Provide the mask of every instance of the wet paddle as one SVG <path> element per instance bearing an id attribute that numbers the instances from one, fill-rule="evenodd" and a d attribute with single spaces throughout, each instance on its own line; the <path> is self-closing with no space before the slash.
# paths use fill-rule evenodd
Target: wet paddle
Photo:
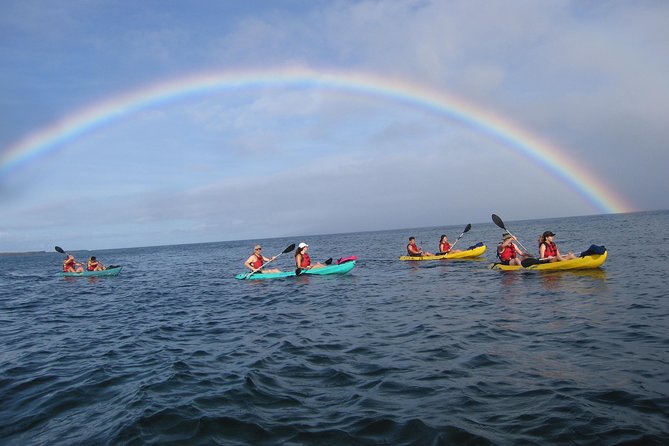
<path id="1" fill-rule="evenodd" d="M 298 276 L 302 274 L 305 269 L 301 268 L 296 268 L 295 273 L 296 276 Z M 331 264 L 333 260 L 332 258 L 328 258 L 325 262 L 322 262 L 326 265 L 330 265 Z"/>
<path id="2" fill-rule="evenodd" d="M 467 224 L 460 236 L 458 237 L 451 247 L 450 246 L 449 253 L 453 249 L 462 236 L 470 230 L 471 230 L 471 224 Z"/>
<path id="3" fill-rule="evenodd" d="M 526 255 L 531 256 L 532 256 L 527 249 L 523 246 L 521 242 L 517 240 L 513 234 L 507 229 L 504 223 L 501 218 L 497 215 L 496 214 L 492 214 L 492 219 L 495 224 L 499 227 L 505 230 L 509 235 L 513 236 L 520 245 L 526 252 Z"/>
<path id="4" fill-rule="evenodd" d="M 272 259 L 262 265 L 257 269 L 248 273 L 247 274 L 243 279 L 247 279 L 270 263 L 281 255 L 292 251 L 295 249 L 295 244 L 291 244 L 285 249 L 280 253 L 277 255 Z"/>

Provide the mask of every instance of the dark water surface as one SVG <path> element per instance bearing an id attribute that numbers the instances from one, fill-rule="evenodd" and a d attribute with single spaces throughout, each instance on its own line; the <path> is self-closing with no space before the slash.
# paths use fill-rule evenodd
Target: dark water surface
<path id="1" fill-rule="evenodd" d="M 502 231 L 492 224 L 476 224 L 457 246 L 464 248 L 481 240 L 490 246 L 484 261 L 399 262 L 409 234 L 434 251 L 441 232 L 455 240 L 467 222 L 453 227 L 306 237 L 312 258 L 321 260 L 355 254 L 360 262 L 348 276 L 304 277 L 265 281 L 234 281 L 255 241 L 157 247 L 76 253 L 80 259 L 93 254 L 104 262 L 126 266 L 116 278 L 62 278 L 54 276 L 64 257 L 58 253 L 0 256 L 0 444 L 292 444 L 375 445 L 426 444 L 666 444 L 669 440 L 669 211 L 505 223 L 526 247 L 535 247 L 537 234 L 552 229 L 562 250 L 582 251 L 592 243 L 606 245 L 611 255 L 602 269 L 578 272 L 501 272 L 488 269 Z M 263 240 L 265 255 L 276 254 L 298 239 Z M 292 253 L 274 262 L 283 269 L 292 267 Z"/>

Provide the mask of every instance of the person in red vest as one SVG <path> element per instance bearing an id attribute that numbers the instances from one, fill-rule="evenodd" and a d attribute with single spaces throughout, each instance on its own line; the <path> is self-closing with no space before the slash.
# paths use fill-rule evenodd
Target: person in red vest
<path id="1" fill-rule="evenodd" d="M 74 256 L 72 254 L 68 254 L 63 264 L 63 272 L 67 272 L 80 273 L 84 271 L 83 265 L 75 260 Z"/>
<path id="2" fill-rule="evenodd" d="M 88 261 L 87 264 L 87 270 L 90 271 L 98 271 L 105 270 L 106 268 L 101 262 L 97 261 L 96 257 L 95 256 L 91 256 Z"/>
<path id="3" fill-rule="evenodd" d="M 434 255 L 430 253 L 422 250 L 421 248 L 417 246 L 415 239 L 416 238 L 412 236 L 410 237 L 409 238 L 409 242 L 407 246 L 407 254 L 414 257 L 425 256 Z"/>
<path id="4" fill-rule="evenodd" d="M 521 265 L 522 258 L 527 257 L 527 254 L 522 251 L 513 241 L 517 239 L 509 233 L 505 233 L 503 236 L 503 241 L 497 245 L 497 255 L 500 260 L 500 263 L 507 265 Z"/>
<path id="5" fill-rule="evenodd" d="M 562 255 L 559 251 L 556 245 L 553 240 L 553 237 L 556 235 L 551 231 L 545 231 L 542 235 L 539 240 L 539 251 L 541 260 L 547 260 L 551 262 L 567 260 L 576 258 L 576 255 L 572 252 L 567 253 L 566 255 Z"/>
<path id="6" fill-rule="evenodd" d="M 245 263 L 245 266 L 255 273 L 276 273 L 281 272 L 280 269 L 275 268 L 273 269 L 269 269 L 263 268 L 261 271 L 260 269 L 264 264 L 271 261 L 275 259 L 275 257 L 269 258 L 264 257 L 261 253 L 262 249 L 261 245 L 255 245 L 253 254 L 251 254 Z"/>
<path id="7" fill-rule="evenodd" d="M 437 255 L 445 254 L 451 252 L 455 253 L 456 252 L 460 252 L 462 251 L 458 249 L 452 250 L 451 247 L 450 243 L 448 241 L 448 236 L 446 235 L 442 235 L 439 242 L 439 251 Z"/>
<path id="8" fill-rule="evenodd" d="M 316 264 L 311 265 L 311 260 L 307 251 L 309 246 L 304 242 L 299 243 L 299 244 L 295 254 L 296 267 L 300 269 L 307 269 L 320 268 L 326 266 L 322 264 L 317 262 Z"/>

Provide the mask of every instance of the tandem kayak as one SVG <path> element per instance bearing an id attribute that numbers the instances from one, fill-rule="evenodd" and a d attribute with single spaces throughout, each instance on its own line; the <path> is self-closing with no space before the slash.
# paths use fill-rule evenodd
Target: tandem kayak
<path id="1" fill-rule="evenodd" d="M 479 257 L 484 254 L 487 248 L 483 245 L 474 248 L 458 252 L 449 253 L 440 255 L 418 256 L 400 256 L 399 259 L 403 261 L 416 261 L 429 260 L 452 259 L 473 259 Z"/>
<path id="2" fill-rule="evenodd" d="M 506 265 L 495 263 L 490 267 L 492 269 L 508 271 L 523 270 L 540 270 L 544 271 L 563 270 L 572 270 L 593 269 L 601 267 L 608 257 L 608 251 L 606 251 L 602 254 L 588 255 L 574 259 L 554 262 L 541 263 L 530 265 L 526 267 L 518 265 Z"/>
<path id="3" fill-rule="evenodd" d="M 300 276 L 311 275 L 340 275 L 348 273 L 355 265 L 356 261 L 349 261 L 344 263 L 305 270 L 301 270 Z M 235 276 L 236 279 L 241 280 L 253 280 L 268 279 L 292 277 L 296 276 L 295 270 L 290 270 L 290 271 L 274 273 L 256 273 L 249 276 L 250 273 L 242 273 Z"/>
<path id="4" fill-rule="evenodd" d="M 111 276 L 116 276 L 122 271 L 122 266 L 115 267 L 111 267 L 104 270 L 96 271 L 84 271 L 79 273 L 71 272 L 61 272 L 57 273 L 58 276 L 67 277 L 88 277 Z"/>

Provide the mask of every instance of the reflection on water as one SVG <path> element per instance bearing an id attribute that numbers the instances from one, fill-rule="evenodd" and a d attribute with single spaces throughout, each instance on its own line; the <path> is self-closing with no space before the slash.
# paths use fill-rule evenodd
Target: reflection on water
<path id="1" fill-rule="evenodd" d="M 591 294 L 595 290 L 600 291 L 606 288 L 606 271 L 599 269 L 581 270 L 549 271 L 537 271 L 541 285 L 548 291 L 559 291 L 568 293 L 585 294 Z"/>

